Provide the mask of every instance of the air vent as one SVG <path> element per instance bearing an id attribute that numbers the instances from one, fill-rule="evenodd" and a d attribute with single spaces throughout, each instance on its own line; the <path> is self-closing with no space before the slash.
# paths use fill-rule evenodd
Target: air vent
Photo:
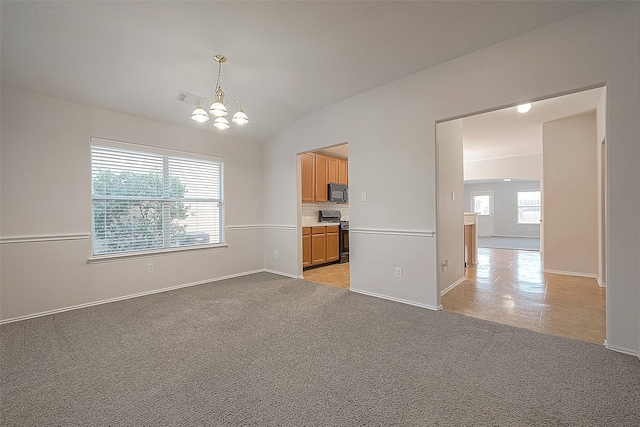
<path id="1" fill-rule="evenodd" d="M 201 98 L 191 94 L 182 91 L 176 96 L 175 100 L 183 102 L 192 105 L 196 105 Z"/>

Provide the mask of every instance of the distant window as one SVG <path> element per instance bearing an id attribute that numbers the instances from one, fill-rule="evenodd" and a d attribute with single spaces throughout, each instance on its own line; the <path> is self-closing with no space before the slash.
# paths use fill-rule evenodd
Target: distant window
<path id="1" fill-rule="evenodd" d="M 541 191 L 519 191 L 517 194 L 517 224 L 539 224 L 541 217 Z"/>
<path id="2" fill-rule="evenodd" d="M 160 251 L 199 245 L 219 245 L 223 243 L 223 164 L 221 159 L 211 157 L 177 153 L 129 144 L 93 140 L 91 148 L 92 182 L 92 243 L 94 256 Z"/>
<path id="3" fill-rule="evenodd" d="M 488 195 L 473 195 L 472 198 L 473 211 L 477 213 L 481 216 L 486 216 L 491 215 L 491 196 L 487 194 Z"/>

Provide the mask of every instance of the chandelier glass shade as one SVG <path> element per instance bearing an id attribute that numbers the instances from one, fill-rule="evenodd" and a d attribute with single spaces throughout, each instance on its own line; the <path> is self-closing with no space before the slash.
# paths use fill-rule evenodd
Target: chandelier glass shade
<path id="1" fill-rule="evenodd" d="M 238 104 L 238 109 L 232 118 L 232 122 L 238 125 L 243 125 L 249 122 L 248 116 L 243 110 L 240 102 L 234 99 L 230 100 L 225 103 L 224 98 L 225 94 L 221 86 L 221 67 L 223 62 L 226 62 L 226 57 L 222 55 L 216 55 L 212 58 L 218 63 L 218 73 L 216 83 L 216 87 L 213 99 L 204 98 L 200 98 L 196 107 L 191 116 L 192 120 L 202 124 L 210 119 L 209 114 L 214 117 L 213 127 L 223 130 L 230 128 L 229 123 L 225 117 L 228 113 L 227 106 L 229 103 L 234 102 Z M 208 100 L 212 102 L 208 112 L 202 107 L 201 102 Z"/>

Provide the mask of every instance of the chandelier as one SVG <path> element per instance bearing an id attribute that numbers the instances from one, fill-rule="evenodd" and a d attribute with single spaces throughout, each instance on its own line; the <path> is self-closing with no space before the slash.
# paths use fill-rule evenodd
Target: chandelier
<path id="1" fill-rule="evenodd" d="M 221 84 L 221 65 L 227 60 L 225 56 L 219 54 L 212 57 L 218 64 L 218 71 L 215 91 L 213 99 L 205 98 L 199 98 L 197 105 L 191 116 L 192 120 L 201 123 L 207 122 L 210 118 L 206 111 L 202 106 L 202 102 L 206 100 L 213 102 L 209 108 L 209 114 L 215 117 L 213 124 L 214 127 L 224 130 L 229 128 L 229 123 L 226 118 L 228 112 L 226 107 L 229 103 L 233 102 L 237 103 L 239 108 L 232 118 L 232 122 L 239 125 L 247 124 L 249 121 L 247 116 L 243 110 L 240 102 L 234 99 L 229 100 L 225 103 L 224 98 L 225 94 L 222 89 Z"/>

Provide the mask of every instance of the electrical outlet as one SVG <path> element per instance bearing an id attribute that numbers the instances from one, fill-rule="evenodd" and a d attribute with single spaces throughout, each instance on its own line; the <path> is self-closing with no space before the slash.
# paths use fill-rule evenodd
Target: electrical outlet
<path id="1" fill-rule="evenodd" d="M 366 192 L 362 192 L 360 196 L 360 201 L 362 202 L 366 202 L 367 200 L 367 194 Z"/>
<path id="2" fill-rule="evenodd" d="M 449 265 L 448 260 L 449 259 L 446 259 L 442 262 L 441 266 L 443 273 Z"/>
<path id="3" fill-rule="evenodd" d="M 147 266 L 147 274 L 155 272 L 154 271 L 154 264 L 152 263 L 148 263 Z"/>
<path id="4" fill-rule="evenodd" d="M 279 257 L 279 254 L 277 250 L 275 250 L 274 253 L 274 257 L 277 258 Z"/>
<path id="5" fill-rule="evenodd" d="M 398 278 L 402 278 L 403 276 L 403 269 L 400 267 L 396 267 L 395 270 L 395 277 Z"/>

